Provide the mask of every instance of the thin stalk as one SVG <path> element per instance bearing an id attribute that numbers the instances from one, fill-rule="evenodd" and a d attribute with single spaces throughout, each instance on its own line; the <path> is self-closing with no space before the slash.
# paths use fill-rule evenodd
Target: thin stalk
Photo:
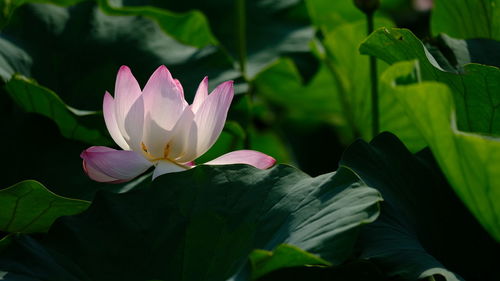
<path id="1" fill-rule="evenodd" d="M 372 138 L 379 134 L 379 113 L 378 90 L 377 64 L 375 56 L 370 56 L 369 59 L 370 69 L 371 91 L 372 116 Z M 367 18 L 367 34 L 370 35 L 374 31 L 374 27 L 373 12 L 366 14 Z"/>
<path id="2" fill-rule="evenodd" d="M 246 21 L 246 5 L 245 0 L 236 0 L 235 6 L 236 22 L 236 32 L 238 52 L 238 58 L 240 66 L 240 71 L 243 78 L 249 84 L 249 88 L 247 92 L 247 97 L 249 104 L 248 121 L 245 127 L 245 131 L 246 135 L 244 142 L 244 149 L 251 149 L 251 143 L 250 138 L 253 115 L 252 112 L 252 105 L 253 93 L 252 95 L 253 88 L 247 78 L 246 72 L 247 62 Z"/>
<path id="3" fill-rule="evenodd" d="M 236 5 L 237 27 L 238 53 L 238 57 L 240 65 L 240 70 L 246 81 L 246 63 L 247 59 L 246 36 L 246 15 L 245 0 L 236 0 Z"/>

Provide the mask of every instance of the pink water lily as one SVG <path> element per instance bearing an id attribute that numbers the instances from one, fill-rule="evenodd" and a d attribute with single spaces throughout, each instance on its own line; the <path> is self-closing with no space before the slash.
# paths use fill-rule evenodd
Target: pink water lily
<path id="1" fill-rule="evenodd" d="M 107 91 L 104 96 L 103 110 L 106 126 L 112 138 L 123 150 L 100 146 L 93 146 L 82 152 L 83 166 L 89 177 L 98 182 L 124 182 L 132 179 L 154 166 L 153 179 L 162 174 L 183 171 L 194 167 L 194 160 L 206 152 L 216 141 L 224 126 L 228 110 L 234 94 L 232 80 L 220 84 L 208 95 L 208 78 L 204 78 L 199 85 L 193 102 L 190 106 L 184 98 L 183 88 L 179 81 L 173 78 L 165 66 L 160 66 L 152 75 L 142 91 L 137 81 L 128 67 L 122 66 L 117 74 L 114 99 Z M 261 169 L 268 168 L 275 164 L 275 159 L 258 151 L 240 150 L 228 153 L 206 163 L 210 165 L 237 164 L 248 164 Z"/>

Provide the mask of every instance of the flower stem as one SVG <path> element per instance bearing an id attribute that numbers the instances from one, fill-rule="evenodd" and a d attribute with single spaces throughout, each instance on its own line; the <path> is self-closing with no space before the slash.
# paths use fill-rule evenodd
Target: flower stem
<path id="1" fill-rule="evenodd" d="M 370 56 L 369 59 L 370 69 L 371 91 L 372 116 L 372 138 L 379 134 L 379 115 L 378 92 L 378 87 L 377 66 L 377 62 L 375 56 Z M 374 30 L 374 25 L 373 12 L 368 12 L 370 13 L 366 13 L 367 21 L 367 34 L 370 35 Z"/>
<path id="2" fill-rule="evenodd" d="M 253 88 L 246 74 L 247 68 L 247 62 L 246 21 L 246 5 L 245 0 L 236 0 L 235 3 L 236 27 L 238 54 L 238 58 L 240 67 L 240 71 L 243 78 L 248 84 L 248 90 L 246 94 L 249 105 L 248 117 L 248 121 L 245 127 L 246 136 L 244 140 L 244 149 L 250 149 L 251 145 L 250 137 L 253 117 L 252 106 L 253 93 Z"/>
<path id="3" fill-rule="evenodd" d="M 236 5 L 237 27 L 238 53 L 240 68 L 241 73 L 244 78 L 246 77 L 246 62 L 247 58 L 246 37 L 246 15 L 245 0 L 236 0 Z"/>

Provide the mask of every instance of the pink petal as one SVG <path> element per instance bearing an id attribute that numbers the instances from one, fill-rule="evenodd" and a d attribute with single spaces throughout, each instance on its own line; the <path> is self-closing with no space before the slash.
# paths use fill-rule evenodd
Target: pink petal
<path id="1" fill-rule="evenodd" d="M 103 105 L 103 113 L 105 121 L 106 126 L 111 136 L 117 145 L 118 144 L 123 150 L 127 150 L 131 149 L 123 137 L 118 127 L 115 114 L 115 103 L 112 96 L 107 91 L 104 96 Z"/>
<path id="2" fill-rule="evenodd" d="M 143 112 L 143 108 L 137 100 L 141 97 L 141 90 L 137 81 L 130 70 L 127 66 L 122 66 L 118 72 L 115 87 L 115 95 L 114 102 L 116 122 L 121 133 L 121 134 L 130 147 L 134 148 L 138 148 L 142 137 Z"/>
<path id="3" fill-rule="evenodd" d="M 146 171 L 152 164 L 139 154 L 133 151 L 117 150 L 111 148 L 99 146 L 93 146 L 82 152 L 80 156 L 83 160 L 83 166 L 85 171 L 91 179 L 100 182 L 114 182 L 114 183 L 127 181 L 132 179 Z"/>
<path id="4" fill-rule="evenodd" d="M 174 80 L 166 67 L 162 65 L 152 74 L 143 91 L 144 104 L 145 110 L 144 135 L 144 142 L 150 154 L 154 157 L 163 157 L 164 150 L 167 142 L 172 136 L 171 131 L 179 119 L 184 110 L 188 105 L 184 98 L 178 83 Z"/>
<path id="5" fill-rule="evenodd" d="M 203 103 L 208 96 L 208 77 L 206 76 L 200 83 L 193 101 L 192 105 L 191 105 L 193 112 L 197 112 L 199 108 Z"/>
<path id="6" fill-rule="evenodd" d="M 182 99 L 186 99 L 184 97 L 184 91 L 182 85 L 178 79 L 174 79 L 174 81 L 178 89 L 181 94 L 181 96 L 184 98 Z"/>
<path id="7" fill-rule="evenodd" d="M 196 133 L 190 135 L 188 149 L 183 157 L 177 160 L 182 163 L 192 161 L 206 152 L 215 142 L 219 136 L 223 128 L 232 99 L 234 95 L 233 83 L 232 81 L 228 81 L 221 84 L 206 98 L 197 111 L 194 118 Z"/>
<path id="8" fill-rule="evenodd" d="M 205 163 L 203 164 L 212 165 L 239 164 L 246 164 L 251 165 L 259 169 L 267 169 L 275 164 L 276 160 L 272 157 L 260 152 L 251 150 L 239 150 L 237 151 L 230 152 L 219 157 L 211 161 Z"/>
<path id="9" fill-rule="evenodd" d="M 153 180 L 157 177 L 164 174 L 169 173 L 179 172 L 187 170 L 187 169 L 173 163 L 169 161 L 163 161 L 163 160 L 158 162 L 154 171 L 153 176 Z"/>

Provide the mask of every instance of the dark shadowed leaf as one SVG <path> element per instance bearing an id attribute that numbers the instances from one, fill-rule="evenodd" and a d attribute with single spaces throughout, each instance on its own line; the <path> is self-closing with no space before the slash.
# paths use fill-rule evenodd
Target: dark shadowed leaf
<path id="1" fill-rule="evenodd" d="M 175 13 L 170 11 L 148 6 L 128 7 L 123 5 L 123 0 L 95 0 L 103 11 L 108 15 L 129 16 L 143 16 L 156 21 L 161 29 L 181 43 L 197 47 L 204 47 L 208 45 L 213 45 L 217 44 L 217 40 L 213 36 L 211 32 L 207 21 L 204 15 L 198 11 L 188 11 L 184 13 Z M 0 0 L 0 28 L 7 24 L 15 9 L 24 4 L 33 3 L 42 3 L 53 4 L 61 6 L 69 6 L 74 5 L 85 0 Z"/>
<path id="2" fill-rule="evenodd" d="M 289 54 L 304 53 L 309 51 L 309 42 L 313 36 L 313 30 L 308 24 L 307 16 L 298 16 L 305 13 L 305 6 L 298 0 L 264 0 L 242 1 L 245 3 L 244 14 L 240 15 L 237 9 L 238 1 L 228 0 L 206 1 L 201 0 L 179 1 L 167 1 L 149 0 L 150 4 L 170 10 L 180 12 L 198 9 L 202 11 L 207 17 L 214 33 L 221 43 L 237 61 L 240 56 L 241 44 L 245 44 L 248 57 L 248 65 L 245 73 L 248 78 L 252 78 L 281 55 Z M 244 19 L 244 33 L 242 33 L 238 23 L 240 19 Z"/>
<path id="3" fill-rule="evenodd" d="M 350 256 L 360 226 L 373 221 L 378 216 L 378 203 L 381 199 L 378 192 L 359 182 L 356 176 L 347 169 L 313 178 L 291 167 L 281 166 L 262 171 L 248 166 L 235 165 L 217 167 L 201 166 L 185 172 L 164 175 L 154 181 L 150 187 L 121 195 L 102 193 L 94 200 L 90 208 L 80 215 L 60 219 L 43 239 L 36 240 L 28 236 L 14 237 L 11 246 L 4 250 L 0 259 L 0 269 L 9 272 L 51 280 L 148 280 L 152 279 L 175 280 L 225 280 L 240 271 L 252 249 L 272 250 L 284 243 L 306 250 L 334 264 L 340 264 Z M 242 270 L 241 278 L 247 278 Z"/>
<path id="4" fill-rule="evenodd" d="M 75 108 L 87 110 L 100 110 L 102 103 L 102 98 L 106 90 L 113 92 L 115 79 L 118 68 L 122 65 L 129 65 L 139 82 L 143 87 L 148 78 L 159 65 L 165 64 L 176 78 L 180 80 L 184 88 L 187 99 L 191 100 L 199 83 L 205 76 L 209 76 L 211 90 L 222 81 L 239 78 L 239 74 L 233 67 L 232 61 L 219 47 L 213 46 L 198 48 L 182 44 L 166 34 L 155 21 L 141 15 L 119 16 L 111 16 L 103 13 L 95 3 L 87 1 L 68 8 L 45 4 L 27 4 L 17 9 L 10 23 L 0 34 L 0 44 L 9 47 L 0 49 L 0 73 L 5 82 L 16 72 L 33 79 L 58 94 L 65 103 Z"/>
<path id="5" fill-rule="evenodd" d="M 377 188 L 382 194 L 384 201 L 381 205 L 381 216 L 373 223 L 364 227 L 358 245 L 362 258 L 369 259 L 381 267 L 389 276 L 398 280 L 416 280 L 439 274 L 446 280 L 497 280 L 500 276 L 497 269 L 496 257 L 500 246 L 481 227 L 456 196 L 441 175 L 428 150 L 413 156 L 393 134 L 384 133 L 376 137 L 370 144 L 360 141 L 356 142 L 345 151 L 341 164 L 351 169 L 368 184 Z"/>
<path id="6" fill-rule="evenodd" d="M 43 115 L 53 120 L 57 125 L 62 135 L 67 138 L 82 141 L 90 144 L 101 145 L 111 144 L 110 139 L 102 126 L 104 124 L 102 115 L 96 112 L 84 112 L 73 109 L 69 107 L 51 90 L 39 85 L 34 81 L 19 75 L 14 75 L 5 86 L 7 91 L 13 100 L 22 108 L 26 111 Z M 95 129 L 90 129 L 84 126 L 85 119 L 94 119 L 93 128 L 103 128 L 101 132 Z"/>
<path id="7" fill-rule="evenodd" d="M 430 41 L 430 44 L 426 44 L 426 47 L 442 68 L 449 72 L 456 72 L 463 73 L 463 66 L 469 63 L 476 63 L 500 67 L 500 55 L 497 51 L 500 47 L 500 42 L 495 40 L 487 39 L 468 39 L 466 40 L 453 38 L 445 34 L 441 34 Z"/>

